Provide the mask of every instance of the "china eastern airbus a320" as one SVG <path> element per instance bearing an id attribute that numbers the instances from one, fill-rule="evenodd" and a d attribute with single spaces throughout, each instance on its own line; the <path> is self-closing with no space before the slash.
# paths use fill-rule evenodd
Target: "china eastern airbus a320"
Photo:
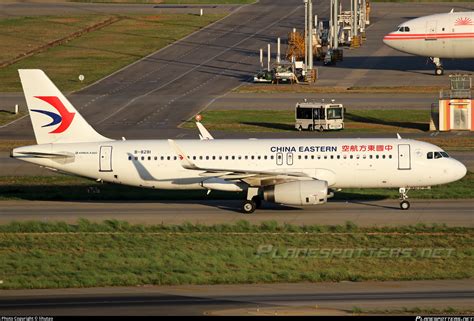
<path id="1" fill-rule="evenodd" d="M 185 190 L 197 189 L 239 192 L 245 191 L 247 195 L 242 207 L 243 213 L 251 213 L 260 206 L 262 200 L 289 205 L 312 205 L 325 203 L 335 190 L 343 188 L 399 188 L 401 198 L 400 207 L 405 210 L 410 207 L 407 197 L 408 189 L 449 183 L 461 179 L 466 173 L 466 167 L 435 145 L 418 141 L 398 138 L 342 139 L 215 139 L 200 125 L 201 140 L 112 140 L 97 133 L 84 119 L 41 70 L 19 70 L 20 75 L 36 139 L 37 145 L 15 148 L 12 152 L 13 157 L 49 168 L 106 182 L 158 189 Z"/>

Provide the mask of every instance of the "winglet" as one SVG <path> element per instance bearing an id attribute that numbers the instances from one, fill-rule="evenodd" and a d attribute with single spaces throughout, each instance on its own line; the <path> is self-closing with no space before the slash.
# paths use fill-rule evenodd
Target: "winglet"
<path id="1" fill-rule="evenodd" d="M 174 140 L 170 139 L 168 139 L 168 141 L 171 147 L 176 153 L 178 156 L 180 161 L 183 168 L 188 169 L 192 169 L 194 170 L 199 169 L 185 154 L 176 143 Z"/>
<path id="2" fill-rule="evenodd" d="M 450 13 L 454 13 L 454 8 L 452 8 L 450 12 Z"/>
<path id="3" fill-rule="evenodd" d="M 397 134 L 397 139 L 399 139 L 399 140 L 403 138 L 398 134 L 400 133 L 397 133 Z"/>
<path id="4" fill-rule="evenodd" d="M 213 137 L 204 126 L 202 123 L 198 122 L 196 122 L 196 126 L 198 127 L 200 134 L 199 136 L 201 140 L 211 140 L 215 139 Z"/>

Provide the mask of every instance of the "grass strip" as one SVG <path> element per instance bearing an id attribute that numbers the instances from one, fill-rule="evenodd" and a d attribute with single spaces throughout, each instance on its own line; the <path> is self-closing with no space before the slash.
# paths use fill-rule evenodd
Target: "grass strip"
<path id="1" fill-rule="evenodd" d="M 202 113 L 205 126 L 211 130 L 222 130 L 252 132 L 295 132 L 295 117 L 294 110 L 210 110 Z M 426 110 L 387 110 L 370 109 L 366 110 L 348 110 L 345 115 L 345 127 L 344 132 L 384 132 L 391 131 L 403 133 L 404 132 L 423 132 L 429 130 L 430 111 Z M 183 124 L 183 128 L 195 128 L 194 121 L 190 121 Z"/>
<path id="2" fill-rule="evenodd" d="M 50 48 L 44 51 L 0 69 L 0 92 L 18 92 L 22 90 L 18 75 L 17 69 L 42 68 L 63 92 L 78 90 L 151 53 L 170 44 L 199 29 L 225 16 L 224 14 L 208 14 L 201 17 L 194 14 L 164 14 L 160 15 L 121 15 L 119 20 L 100 29 L 92 31 L 70 41 Z M 0 20 L 0 26 L 10 26 L 15 32 L 8 32 L 8 41 L 0 42 L 5 49 L 18 42 L 30 42 L 30 30 L 34 27 L 40 32 L 46 35 L 39 43 L 48 42 L 52 39 L 60 38 L 63 34 L 55 31 L 69 20 L 74 19 L 78 20 L 76 30 L 97 20 L 101 21 L 113 17 L 113 15 L 88 15 L 84 16 L 12 18 Z M 82 83 L 77 79 L 80 74 L 85 75 L 85 79 Z M 25 51 L 29 48 L 23 46 L 21 50 Z M 63 22 L 50 23 L 59 19 Z"/>
<path id="3" fill-rule="evenodd" d="M 342 281 L 383 280 L 456 279 L 471 278 L 474 272 L 472 243 L 474 234 L 471 229 L 436 227 L 443 229 L 445 233 L 436 235 L 412 233 L 401 235 L 358 233 L 338 234 L 306 233 L 297 235 L 293 233 L 227 234 L 219 232 L 203 233 L 194 232 L 177 234 L 140 232 L 136 233 L 67 233 L 63 234 L 45 233 L 0 233 L 0 269 L 1 289 L 28 288 L 52 288 L 108 286 L 211 284 Z M 228 228 L 233 229 L 255 229 L 259 231 L 270 231 L 283 228 L 274 222 L 267 222 L 255 228 L 242 221 Z M 113 229 L 123 228 L 130 229 L 125 222 L 112 221 L 104 224 Z M 86 229 L 101 225 L 83 221 L 77 225 L 87 225 Z M 200 226 L 183 225 L 184 230 L 204 229 Z M 338 228 L 353 231 L 358 228 L 352 224 Z M 54 223 L 61 228 L 71 228 L 64 223 Z M 287 225 L 284 230 L 293 230 L 298 228 Z M 215 225 L 214 229 L 223 229 L 225 225 Z M 299 255 L 294 256 L 295 250 L 300 250 Z M 436 256 L 429 254 L 439 250 Z M 147 229 L 143 225 L 138 229 Z M 460 229 L 467 233 L 458 233 Z"/>

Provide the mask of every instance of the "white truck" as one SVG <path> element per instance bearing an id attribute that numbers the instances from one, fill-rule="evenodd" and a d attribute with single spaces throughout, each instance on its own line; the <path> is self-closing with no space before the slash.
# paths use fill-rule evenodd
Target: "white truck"
<path id="1" fill-rule="evenodd" d="M 297 103 L 295 107 L 295 128 L 300 131 L 305 130 L 313 131 L 314 130 L 322 131 L 327 130 L 340 130 L 344 128 L 344 108 L 342 104 L 318 102 L 306 102 Z"/>

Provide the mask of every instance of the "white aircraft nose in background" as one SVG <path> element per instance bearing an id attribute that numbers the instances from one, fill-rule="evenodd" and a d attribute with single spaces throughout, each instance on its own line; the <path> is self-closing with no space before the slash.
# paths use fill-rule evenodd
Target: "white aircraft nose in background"
<path id="1" fill-rule="evenodd" d="M 398 26 L 396 30 L 388 34 L 383 38 L 383 42 L 390 47 L 402 52 L 410 54 L 428 57 L 432 60 L 435 65 L 435 75 L 442 75 L 444 71 L 440 58 L 474 58 L 474 12 L 451 12 L 449 13 L 431 15 L 410 20 L 405 22 Z"/>

